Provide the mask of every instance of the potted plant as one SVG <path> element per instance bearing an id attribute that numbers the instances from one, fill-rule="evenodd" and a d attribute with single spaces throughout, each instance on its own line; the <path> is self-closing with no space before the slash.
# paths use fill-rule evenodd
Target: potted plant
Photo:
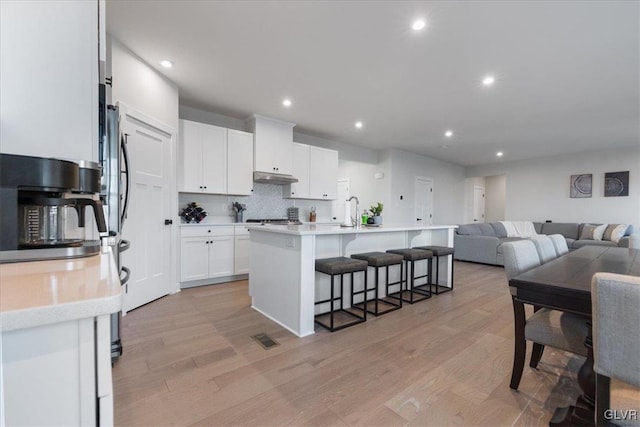
<path id="1" fill-rule="evenodd" d="M 382 219 L 381 214 L 383 210 L 383 204 L 379 202 L 377 204 L 370 207 L 370 209 L 369 209 L 373 216 L 374 222 L 372 223 L 377 224 L 382 224 Z"/>

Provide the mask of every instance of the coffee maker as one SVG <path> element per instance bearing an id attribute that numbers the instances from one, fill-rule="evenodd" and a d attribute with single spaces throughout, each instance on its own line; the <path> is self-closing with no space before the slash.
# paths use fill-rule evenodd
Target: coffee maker
<path id="1" fill-rule="evenodd" d="M 97 198 L 100 188 L 100 169 L 98 165 L 90 162 L 76 162 L 65 160 L 5 154 L 0 154 L 0 205 L 2 209 L 0 217 L 0 263 L 83 257 L 95 254 L 100 251 L 100 240 L 86 240 L 85 222 L 85 212 L 87 205 L 92 207 L 97 228 L 100 233 L 107 232 L 102 203 Z"/>

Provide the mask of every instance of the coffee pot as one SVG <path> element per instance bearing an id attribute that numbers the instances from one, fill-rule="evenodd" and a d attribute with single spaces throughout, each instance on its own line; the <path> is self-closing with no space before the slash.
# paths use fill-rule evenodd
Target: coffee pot
<path id="1" fill-rule="evenodd" d="M 107 232 L 102 204 L 98 197 L 100 186 L 100 166 L 90 162 L 76 162 L 65 160 L 5 154 L 0 154 L 0 201 L 3 207 L 0 219 L 0 262 L 11 262 L 88 256 L 99 252 L 100 246 L 99 240 L 86 240 L 86 207 L 92 206 L 97 230 L 101 233 Z"/>

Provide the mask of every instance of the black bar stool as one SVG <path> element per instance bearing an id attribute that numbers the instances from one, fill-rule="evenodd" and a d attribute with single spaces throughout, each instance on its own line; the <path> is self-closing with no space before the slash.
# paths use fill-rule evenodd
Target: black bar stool
<path id="1" fill-rule="evenodd" d="M 453 290 L 454 266 L 454 248 L 442 246 L 421 246 L 413 248 L 415 249 L 427 250 L 431 251 L 436 259 L 436 271 L 435 276 L 434 291 L 433 293 L 437 295 L 443 293 L 448 292 Z M 452 266 L 451 269 L 451 287 L 443 286 L 439 285 L 439 261 L 441 256 L 448 256 L 451 255 Z"/>
<path id="2" fill-rule="evenodd" d="M 353 281 L 355 272 L 364 272 L 364 285 L 366 290 L 368 263 L 365 261 L 342 257 L 319 259 L 315 261 L 315 270 L 331 276 L 331 287 L 330 298 L 326 300 L 316 301 L 315 305 L 330 303 L 330 311 L 313 316 L 316 323 L 332 332 L 367 321 L 366 320 L 367 306 L 365 297 L 361 308 L 353 306 L 354 298 L 356 294 Z M 351 310 L 343 308 L 344 282 L 344 274 L 351 274 Z M 336 275 L 340 275 L 340 294 L 335 297 L 334 280 Z M 342 321 L 336 326 L 334 317 L 339 314 Z M 339 302 L 339 308 L 335 309 L 335 302 Z M 330 323 L 325 323 L 328 316 Z M 353 312 L 354 309 L 360 313 Z"/>
<path id="3" fill-rule="evenodd" d="M 431 251 L 419 249 L 406 248 L 402 249 L 387 250 L 386 252 L 402 255 L 404 259 L 405 270 L 404 281 L 406 280 L 408 296 L 406 298 L 402 288 L 398 297 L 392 296 L 394 298 L 399 298 L 411 304 L 427 299 L 431 297 L 432 271 L 432 262 L 433 254 Z M 415 276 L 415 262 L 427 259 L 427 274 L 418 276 Z M 426 283 L 421 285 L 415 285 L 415 279 L 428 278 Z M 401 278 L 402 281 L 402 273 Z"/>
<path id="4" fill-rule="evenodd" d="M 365 298 L 369 303 L 369 307 L 368 312 L 377 316 L 402 308 L 402 299 L 398 300 L 394 298 L 387 297 L 390 293 L 390 286 L 399 285 L 402 291 L 402 270 L 403 256 L 397 254 L 378 252 L 367 252 L 369 253 L 351 254 L 352 258 L 366 261 L 369 267 L 373 267 L 375 272 L 374 284 L 374 288 L 368 288 L 366 283 L 364 290 L 357 293 L 365 293 Z M 379 298 L 379 272 L 382 267 L 386 268 L 385 297 Z M 389 282 L 389 266 L 399 265 L 400 269 L 400 280 L 395 282 Z M 375 293 L 373 299 L 368 298 L 371 292 Z M 373 301 L 373 310 L 371 307 Z"/>

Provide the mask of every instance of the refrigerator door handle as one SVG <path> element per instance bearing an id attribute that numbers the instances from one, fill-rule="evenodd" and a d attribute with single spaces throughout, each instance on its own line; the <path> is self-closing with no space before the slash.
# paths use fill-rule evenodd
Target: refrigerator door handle
<path id="1" fill-rule="evenodd" d="M 128 240 L 124 240 L 123 238 L 118 244 L 118 252 L 120 253 L 124 252 L 130 248 L 130 241 Z"/>
<path id="2" fill-rule="evenodd" d="M 130 165 L 128 153 L 127 148 L 127 144 L 128 134 L 122 134 L 121 143 L 122 151 L 124 162 L 124 170 L 121 172 L 125 174 L 126 188 L 124 199 L 124 203 L 122 212 L 121 217 L 121 229 L 123 225 L 127 216 L 129 202 L 130 186 L 130 171 L 129 169 Z"/>
<path id="3" fill-rule="evenodd" d="M 124 266 L 122 266 L 121 269 L 121 273 L 124 272 L 125 274 L 124 278 L 121 277 L 120 279 L 121 281 L 121 285 L 124 286 L 128 281 L 130 277 L 131 272 L 130 269 Z"/>

